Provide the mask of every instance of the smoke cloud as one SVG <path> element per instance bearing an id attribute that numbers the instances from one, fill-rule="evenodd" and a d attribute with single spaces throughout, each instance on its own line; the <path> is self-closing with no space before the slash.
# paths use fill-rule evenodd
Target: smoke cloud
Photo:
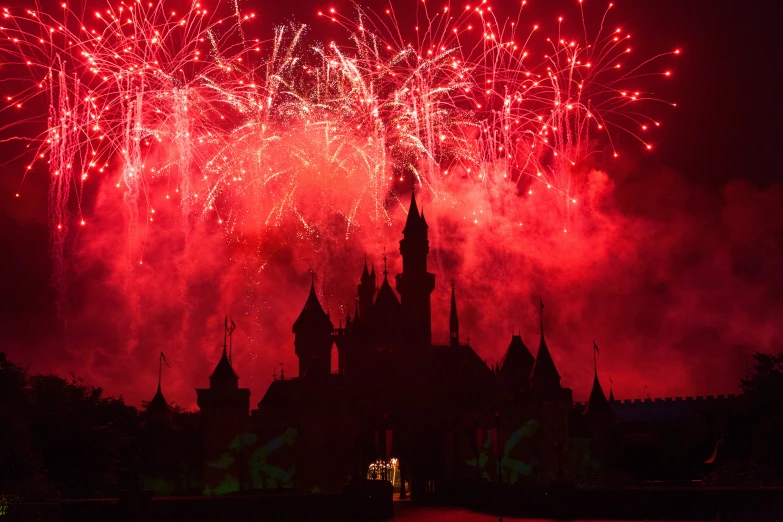
<path id="1" fill-rule="evenodd" d="M 516 330 L 535 356 L 538 344 L 538 298 L 543 298 L 546 338 L 565 385 L 574 389 L 576 399 L 585 399 L 591 383 L 593 339 L 600 346 L 599 371 L 606 392 L 611 384 L 617 398 L 642 397 L 646 384 L 651 396 L 733 393 L 745 369 L 745 354 L 781 346 L 780 269 L 783 222 L 780 187 L 759 188 L 745 181 L 729 182 L 719 193 L 688 184 L 676 172 L 664 171 L 654 176 L 613 176 L 594 169 L 587 174 L 581 199 L 565 208 L 554 195 L 533 187 L 468 183 L 459 171 L 418 194 L 430 228 L 430 269 L 438 278 L 432 298 L 434 341 L 446 342 L 450 278 L 456 281 L 461 334 L 490 365 L 498 361 Z M 114 184 L 106 182 L 99 190 L 88 226 L 74 239 L 61 325 L 42 328 L 53 333 L 36 339 L 34 370 L 72 372 L 135 404 L 152 396 L 156 386 L 158 352 L 163 351 L 173 368 L 164 368 L 163 389 L 167 398 L 188 407 L 195 407 L 195 388 L 204 386 L 222 351 L 224 314 L 237 323 L 232 350 L 241 385 L 251 388 L 253 405 L 261 398 L 275 373 L 297 374 L 291 326 L 305 300 L 313 271 L 317 289 L 336 326 L 353 310 L 356 288 L 365 254 L 382 279 L 384 247 L 391 277 L 401 269 L 398 245 L 410 194 L 387 198 L 388 220 L 361 219 L 348 233 L 346 216 L 323 210 L 341 190 L 318 183 L 303 187 L 297 197 L 303 217 L 320 225 L 314 232 L 290 214 L 273 223 L 233 222 L 228 231 L 211 219 L 190 216 L 183 227 L 180 212 L 170 201 L 154 201 L 155 221 L 129 232 L 129 215 Z M 12 343 L 8 351 L 25 351 Z M 164 191 L 149 191 L 162 199 Z"/>

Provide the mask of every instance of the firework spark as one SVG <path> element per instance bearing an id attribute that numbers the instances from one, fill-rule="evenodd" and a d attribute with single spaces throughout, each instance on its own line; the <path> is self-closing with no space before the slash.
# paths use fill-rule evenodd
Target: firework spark
<path id="1" fill-rule="evenodd" d="M 256 28 L 256 14 L 231 3 L 209 7 L 197 2 L 181 13 L 160 1 L 110 4 L 81 17 L 64 4 L 60 13 L 3 10 L 3 54 L 30 73 L 36 82 L 8 97 L 5 112 L 17 110 L 44 96 L 49 106 L 46 132 L 30 141 L 36 151 L 26 170 L 45 163 L 50 174 L 49 213 L 56 270 L 62 277 L 69 228 L 92 225 L 81 204 L 85 188 L 94 179 L 112 178 L 128 211 L 129 256 L 143 264 L 145 236 L 156 220 L 155 201 L 175 199 L 184 230 L 193 216 L 213 221 L 238 241 L 246 232 L 296 219 L 304 236 L 316 237 L 339 215 L 345 235 L 360 227 L 390 223 L 399 189 L 415 181 L 435 200 L 459 200 L 455 184 L 467 184 L 484 195 L 480 208 L 467 209 L 475 222 L 505 194 L 531 196 L 540 189 L 551 194 L 567 226 L 593 155 L 608 150 L 616 157 L 615 130 L 635 137 L 644 149 L 652 149 L 643 132 L 660 125 L 636 107 L 655 98 L 643 89 L 650 76 L 668 77 L 671 72 L 657 68 L 658 59 L 676 50 L 636 62 L 630 60 L 629 34 L 619 27 L 609 28 L 608 8 L 594 32 L 589 31 L 580 1 L 579 37 L 573 37 L 560 17 L 552 29 L 526 23 L 524 7 L 515 18 L 499 19 L 486 0 L 478 6 L 422 8 L 419 26 L 402 28 L 392 9 L 376 12 L 358 6 L 352 16 L 325 9 L 317 14 L 345 29 L 348 44 L 307 42 L 305 26 L 281 26 L 266 40 L 249 36 Z"/>

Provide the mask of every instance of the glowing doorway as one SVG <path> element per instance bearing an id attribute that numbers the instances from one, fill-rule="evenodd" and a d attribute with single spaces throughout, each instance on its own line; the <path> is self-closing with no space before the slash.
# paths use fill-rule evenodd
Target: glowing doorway
<path id="1" fill-rule="evenodd" d="M 400 479 L 399 462 L 395 457 L 387 461 L 383 460 L 377 460 L 369 464 L 366 478 L 372 480 L 386 480 L 392 483 L 392 484 L 395 489 L 399 489 L 400 485 Z"/>

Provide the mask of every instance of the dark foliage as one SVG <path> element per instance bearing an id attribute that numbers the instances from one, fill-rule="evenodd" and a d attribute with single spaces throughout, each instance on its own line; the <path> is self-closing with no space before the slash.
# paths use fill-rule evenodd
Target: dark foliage
<path id="1" fill-rule="evenodd" d="M 740 383 L 744 393 L 743 412 L 747 418 L 747 425 L 750 430 L 749 443 L 750 466 L 757 474 L 760 481 L 766 485 L 783 483 L 783 446 L 780 442 L 783 438 L 783 351 L 776 354 L 755 353 L 754 372 Z"/>
<path id="2" fill-rule="evenodd" d="M 173 407 L 172 428 L 159 437 L 145 433 L 144 416 L 120 399 L 103 396 L 102 390 L 85 384 L 74 376 L 64 378 L 54 375 L 30 375 L 27 370 L 8 361 L 6 354 L 0 352 L 0 497 L 23 502 L 59 498 L 84 498 L 116 495 L 118 491 L 139 488 L 143 476 L 162 475 L 173 478 L 179 491 L 192 488 L 198 481 L 201 436 L 198 431 L 198 414 Z M 160 455 L 156 462 L 142 457 L 146 454 Z"/>

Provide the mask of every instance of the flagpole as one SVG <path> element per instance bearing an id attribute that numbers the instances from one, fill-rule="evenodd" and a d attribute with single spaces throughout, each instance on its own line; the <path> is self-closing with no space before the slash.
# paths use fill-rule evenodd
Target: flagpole
<path id="1" fill-rule="evenodd" d="M 229 363 L 232 364 L 232 360 L 233 334 L 233 329 L 232 329 L 230 334 L 229 335 Z M 232 327 L 233 325 L 233 318 L 232 320 Z"/>
<path id="2" fill-rule="evenodd" d="M 226 314 L 224 321 L 224 347 L 223 345 L 224 351 L 224 355 L 226 350 L 227 344 L 227 335 L 228 329 L 227 316 Z"/>
<path id="3" fill-rule="evenodd" d="M 159 374 L 158 387 L 159 389 L 161 385 L 162 367 L 162 355 L 159 355 Z"/>

